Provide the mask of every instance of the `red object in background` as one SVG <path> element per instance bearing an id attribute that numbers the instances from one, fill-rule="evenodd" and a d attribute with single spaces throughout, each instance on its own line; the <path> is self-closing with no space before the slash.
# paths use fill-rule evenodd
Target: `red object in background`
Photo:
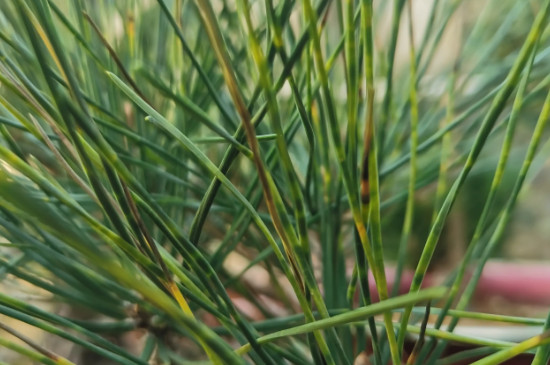
<path id="1" fill-rule="evenodd" d="M 476 298 L 481 297 L 500 297 L 508 301 L 522 304 L 545 305 L 550 305 L 550 265 L 541 263 L 519 262 L 491 261 L 486 263 L 475 293 Z M 398 294 L 403 294 L 408 293 L 414 273 L 411 269 L 403 272 Z M 421 287 L 428 287 L 438 283 L 440 274 L 427 273 Z M 369 272 L 369 283 L 371 294 L 373 301 L 378 301 L 378 295 L 375 282 L 371 272 Z M 388 288 L 392 288 L 395 281 L 395 268 L 386 268 L 386 276 Z"/>
<path id="2" fill-rule="evenodd" d="M 511 305 L 544 306 L 550 305 L 550 265 L 538 262 L 509 262 L 496 260 L 487 262 L 480 278 L 472 301 L 477 302 L 487 302 L 494 297 Z M 403 273 L 399 288 L 399 294 L 408 293 L 414 274 L 410 269 Z M 531 364 L 533 356 L 529 354 L 522 354 L 501 364 L 508 365 L 524 365 Z M 422 284 L 423 288 L 439 284 L 442 280 L 441 273 L 427 273 Z M 450 343 L 443 356 L 444 357 L 475 347 Z M 369 286 L 373 301 L 378 301 L 378 295 L 375 282 L 371 272 L 369 275 Z M 386 268 L 386 278 L 390 292 L 395 280 L 395 268 Z M 473 360 L 469 360 L 465 362 L 460 362 L 452 365 L 469 365 Z M 406 344 L 411 351 L 414 342 Z M 504 327 L 501 333 L 506 334 Z M 509 313 L 496 313 L 500 315 Z"/>
<path id="3" fill-rule="evenodd" d="M 476 290 L 475 296 L 483 297 L 498 296 L 509 301 L 517 303 L 539 305 L 546 305 L 550 304 L 550 265 L 539 263 L 516 263 L 500 261 L 491 261 L 486 264 Z"/>

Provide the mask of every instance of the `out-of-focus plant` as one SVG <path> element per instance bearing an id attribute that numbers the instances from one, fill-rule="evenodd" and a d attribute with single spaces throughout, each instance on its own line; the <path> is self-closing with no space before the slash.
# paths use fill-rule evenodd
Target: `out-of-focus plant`
<path id="1" fill-rule="evenodd" d="M 460 318 L 475 315 L 480 319 L 539 325 L 542 321 L 465 312 L 483 268 L 505 234 L 517 198 L 533 163 L 536 170 L 547 157 L 544 129 L 550 113 L 547 29 L 550 1 L 436 1 L 430 2 L 317 1 L 96 1 L 13 0 L 0 3 L 0 237 L 0 275 L 5 288 L 26 287 L 38 297 L 32 302 L 10 289 L 0 290 L 0 313 L 15 320 L 0 324 L 0 355 L 9 351 L 43 364 L 96 363 L 136 364 L 161 363 L 267 364 L 438 363 L 449 340 L 480 347 L 453 355 L 456 361 L 482 357 L 478 364 L 496 364 L 520 354 L 536 351 L 534 363 L 545 364 L 549 355 L 547 323 L 539 335 L 519 344 L 452 334 Z M 422 282 L 439 259 L 436 249 L 449 250 L 460 240 L 465 249 L 446 263 L 448 276 L 442 287 L 421 290 Z M 460 238 L 443 235 L 453 210 L 467 217 Z M 60 340 L 45 345 L 42 335 L 27 336 L 17 328 L 18 320 Z M 415 270 L 405 295 L 396 296 L 406 269 Z M 58 353 L 59 343 L 70 344 L 82 355 Z M 436 316 L 434 328 L 426 328 L 430 302 Z M 420 5 L 428 12 L 422 25 L 413 10 Z M 413 350 L 404 344 L 419 335 Z M 394 272 L 391 281 L 386 277 L 390 263 Z M 460 28 L 460 37 L 445 37 Z M 402 47 L 409 56 L 396 58 Z M 369 287 L 376 287 L 375 301 Z"/>

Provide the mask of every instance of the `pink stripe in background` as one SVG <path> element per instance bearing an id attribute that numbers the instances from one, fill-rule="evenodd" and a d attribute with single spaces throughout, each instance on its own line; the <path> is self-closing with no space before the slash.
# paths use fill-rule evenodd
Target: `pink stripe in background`
<path id="1" fill-rule="evenodd" d="M 498 296 L 509 301 L 527 304 L 544 305 L 550 304 L 550 264 L 535 262 L 517 262 L 491 261 L 486 264 L 476 290 L 476 297 L 478 298 Z M 399 294 L 404 294 L 408 292 L 413 278 L 413 271 L 407 270 L 403 274 L 399 289 Z M 440 281 L 440 277 L 436 274 L 428 273 L 424 279 L 422 287 L 428 287 L 435 284 Z M 395 281 L 395 268 L 386 268 L 386 276 L 390 293 Z M 370 290 L 373 301 L 378 301 L 378 295 L 373 275 L 369 271 L 369 282 Z"/>

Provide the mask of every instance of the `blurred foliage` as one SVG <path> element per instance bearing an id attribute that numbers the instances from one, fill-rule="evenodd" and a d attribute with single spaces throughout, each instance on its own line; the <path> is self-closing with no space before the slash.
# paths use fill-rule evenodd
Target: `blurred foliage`
<path id="1" fill-rule="evenodd" d="M 5 350 L 43 364 L 189 364 L 193 363 L 236 364 L 349 364 L 368 352 L 372 364 L 400 363 L 435 364 L 449 340 L 483 346 L 487 355 L 479 364 L 494 364 L 537 347 L 534 363 L 543 364 L 549 356 L 547 332 L 520 345 L 455 335 L 451 332 L 465 311 L 486 261 L 498 252 L 524 181 L 541 167 L 549 154 L 545 126 L 549 116 L 548 1 L 444 1 L 342 2 L 217 0 L 99 1 L 16 0 L 0 2 L 0 236 L 0 281 L 0 314 L 15 319 L 0 326 L 0 361 Z M 445 268 L 445 288 L 419 289 L 432 268 Z M 435 328 L 427 330 L 422 317 L 430 300 L 438 307 Z M 405 269 L 415 270 L 409 294 L 395 296 Z M 17 320 L 58 338 L 20 333 Z M 412 356 L 405 352 L 403 342 L 412 334 L 421 334 Z M 498 317 L 497 321 L 542 325 L 533 319 Z M 386 268 L 394 268 L 398 279 L 391 282 L 386 278 Z M 373 304 L 369 287 L 376 287 L 379 302 Z M 445 317 L 452 321 L 444 332 L 440 328 Z"/>

